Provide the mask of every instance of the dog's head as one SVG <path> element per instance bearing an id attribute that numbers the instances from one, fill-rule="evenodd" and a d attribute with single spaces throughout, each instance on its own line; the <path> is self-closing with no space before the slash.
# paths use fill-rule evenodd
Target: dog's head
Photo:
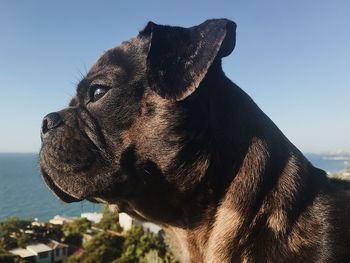
<path id="1" fill-rule="evenodd" d="M 42 173 L 47 184 L 63 201 L 70 202 L 86 199 L 117 204 L 124 209 L 141 217 L 162 220 L 160 210 L 181 206 L 184 201 L 201 181 L 210 159 L 210 142 L 206 141 L 208 130 L 206 111 L 208 100 L 201 101 L 201 97 L 209 97 L 204 87 L 198 89 L 216 65 L 220 66 L 221 58 L 230 54 L 235 46 L 235 24 L 228 19 L 207 20 L 198 26 L 188 28 L 174 27 L 158 25 L 151 22 L 134 38 L 104 53 L 79 84 L 76 95 L 68 107 L 58 112 L 49 114 L 44 118 L 42 128 L 42 148 L 40 154 L 40 161 Z"/>

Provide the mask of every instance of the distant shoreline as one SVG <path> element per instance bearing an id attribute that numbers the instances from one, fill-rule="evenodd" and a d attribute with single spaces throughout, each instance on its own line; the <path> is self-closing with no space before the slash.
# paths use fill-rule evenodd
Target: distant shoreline
<path id="1" fill-rule="evenodd" d="M 53 195 L 45 184 L 40 173 L 39 162 L 39 157 L 38 153 L 8 153 L 2 152 L 0 155 L 0 200 L 7 200 L 4 202 L 0 203 L 0 220 L 10 216 L 15 216 L 21 218 L 33 218 L 37 217 L 40 220 L 46 220 L 58 214 L 70 216 L 76 216 L 83 212 L 96 212 L 101 210 L 100 205 L 90 203 L 86 201 L 78 203 L 65 204 Z M 323 160 L 324 155 L 310 154 L 305 153 L 305 157 L 315 166 L 330 173 L 342 173 L 346 168 L 344 161 L 336 160 Z"/>
<path id="2" fill-rule="evenodd" d="M 37 154 L 38 156 L 39 152 L 0 152 L 0 155 L 17 155 L 17 154 L 19 155 L 24 154 L 22 155 L 27 154 L 33 154 L 31 155 Z"/>

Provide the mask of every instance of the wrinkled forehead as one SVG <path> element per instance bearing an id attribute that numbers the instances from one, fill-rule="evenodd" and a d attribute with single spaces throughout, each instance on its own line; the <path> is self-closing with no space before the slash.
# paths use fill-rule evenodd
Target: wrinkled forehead
<path id="1" fill-rule="evenodd" d="M 130 77 L 141 70 L 145 68 L 148 49 L 149 43 L 149 39 L 144 37 L 136 37 L 126 41 L 122 42 L 120 45 L 105 51 L 102 55 L 92 67 L 88 73 L 86 77 L 87 80 L 91 79 L 95 79 L 103 76 L 104 78 L 108 77 L 127 75 Z"/>
<path id="2" fill-rule="evenodd" d="M 118 46 L 105 51 L 102 55 L 91 68 L 87 74 L 79 83 L 77 87 L 77 97 L 83 99 L 90 85 L 106 85 L 111 87 L 131 81 L 139 81 L 145 79 L 146 65 L 146 60 L 150 42 L 149 38 L 143 37 L 136 37 L 128 41 L 123 42 Z M 72 106 L 77 104 L 77 98 L 73 98 L 69 105 Z"/>

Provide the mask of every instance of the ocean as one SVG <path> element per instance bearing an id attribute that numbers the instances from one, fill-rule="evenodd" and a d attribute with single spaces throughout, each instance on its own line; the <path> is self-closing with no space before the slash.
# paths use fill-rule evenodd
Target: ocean
<path id="1" fill-rule="evenodd" d="M 0 154 L 0 221 L 7 217 L 12 216 L 23 218 L 37 218 L 45 221 L 51 219 L 56 215 L 79 216 L 83 212 L 101 212 L 101 205 L 91 203 L 87 201 L 76 203 L 66 204 L 59 200 L 49 189 L 44 182 L 40 174 L 39 163 L 37 154 Z"/>
<path id="2" fill-rule="evenodd" d="M 37 218 L 45 221 L 51 219 L 56 215 L 79 216 L 83 212 L 100 212 L 102 208 L 100 204 L 95 204 L 85 201 L 78 203 L 65 204 L 56 197 L 52 193 L 45 184 L 40 174 L 37 154 L 8 154 L 2 153 L 0 156 L 0 221 L 10 216 L 14 216 L 22 218 Z M 338 160 L 324 160 L 322 155 L 310 154 L 305 155 L 315 166 L 330 172 L 335 172 L 345 168 L 344 161 Z"/>

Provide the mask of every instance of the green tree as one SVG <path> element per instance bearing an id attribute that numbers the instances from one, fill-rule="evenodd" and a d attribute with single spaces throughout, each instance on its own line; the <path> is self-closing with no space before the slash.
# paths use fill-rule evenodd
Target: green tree
<path id="1" fill-rule="evenodd" d="M 105 232 L 101 232 L 96 234 L 93 238 L 84 245 L 84 253 L 80 257 L 72 256 L 66 261 L 70 263 L 74 262 L 95 263 L 101 263 L 110 262 L 117 258 L 121 255 L 123 247 L 124 237 L 118 236 Z"/>
<path id="2" fill-rule="evenodd" d="M 58 241 L 61 241 L 64 235 L 63 232 L 63 226 L 61 225 L 56 225 L 48 223 L 48 224 L 45 225 L 46 231 L 46 235 L 45 237 Z"/>
<path id="3" fill-rule="evenodd" d="M 7 252 L 4 247 L 0 244 L 0 254 L 4 254 L 7 253 Z"/>
<path id="4" fill-rule="evenodd" d="M 140 259 L 140 263 L 165 263 L 165 262 L 160 256 L 159 258 L 158 251 L 156 250 L 150 250 L 150 251 L 146 253 L 144 257 Z"/>
<path id="5" fill-rule="evenodd" d="M 153 250 L 157 251 L 158 255 L 162 258 L 166 252 L 166 248 L 158 238 L 155 234 L 149 231 L 144 231 L 141 225 L 135 225 L 130 230 L 125 233 L 125 240 L 123 246 L 123 252 L 120 258 L 114 261 L 114 263 L 130 263 L 139 262 L 149 251 Z"/>
<path id="6" fill-rule="evenodd" d="M 89 220 L 85 218 L 80 218 L 82 219 L 77 219 L 69 223 L 63 225 L 62 229 L 64 236 L 64 242 L 71 245 L 77 246 L 81 246 L 82 242 L 83 235 L 87 230 L 91 228 L 92 224 Z"/>
<path id="7" fill-rule="evenodd" d="M 19 230 L 25 230 L 31 226 L 31 220 L 26 220 L 20 219 L 16 217 L 10 217 L 6 219 L 2 222 L 0 224 L 0 229 L 2 232 L 7 231 L 12 232 L 16 232 Z"/>
<path id="8" fill-rule="evenodd" d="M 0 252 L 0 263 L 22 263 L 23 261 L 18 256 L 10 254 L 11 253 L 7 253 L 1 254 Z"/>
<path id="9" fill-rule="evenodd" d="M 15 217 L 11 217 L 9 218 L 8 218 L 4 221 L 0 223 L 0 244 L 4 249 L 8 250 L 14 248 L 18 246 L 21 247 L 25 247 L 31 239 L 30 234 L 26 233 L 26 231 L 31 229 L 31 221 L 29 220 L 25 220 L 19 219 Z"/>
<path id="10" fill-rule="evenodd" d="M 48 223 L 44 223 L 46 224 L 32 225 L 30 229 L 32 233 L 31 237 L 33 241 L 39 241 L 43 239 L 53 239 L 59 241 L 62 239 L 63 235 L 62 226 L 60 225 L 56 225 Z"/>
<path id="11" fill-rule="evenodd" d="M 100 222 L 96 224 L 96 227 L 100 228 L 104 230 L 110 230 L 118 232 L 122 232 L 122 229 L 119 223 L 119 220 L 118 213 L 114 213 L 109 210 L 108 206 L 104 206 L 103 210 L 103 214 L 102 218 Z"/>
<path id="12" fill-rule="evenodd" d="M 92 224 L 88 219 L 84 218 L 80 218 L 66 224 L 64 224 L 62 229 L 65 236 L 67 236 L 71 234 L 80 234 L 84 233 L 89 229 L 91 228 Z"/>
<path id="13" fill-rule="evenodd" d="M 49 224 L 33 225 L 31 220 L 24 220 L 16 218 L 7 218 L 4 222 L 0 223 L 0 246 L 8 250 L 17 247 L 25 247 L 31 243 L 35 242 L 39 242 L 45 239 L 49 238 L 54 239 L 60 241 L 63 235 L 63 233 L 60 226 Z"/>
<path id="14" fill-rule="evenodd" d="M 83 241 L 83 237 L 82 234 L 77 233 L 74 233 L 70 234 L 64 237 L 64 243 L 68 244 L 72 246 L 80 247 L 81 246 Z"/>

